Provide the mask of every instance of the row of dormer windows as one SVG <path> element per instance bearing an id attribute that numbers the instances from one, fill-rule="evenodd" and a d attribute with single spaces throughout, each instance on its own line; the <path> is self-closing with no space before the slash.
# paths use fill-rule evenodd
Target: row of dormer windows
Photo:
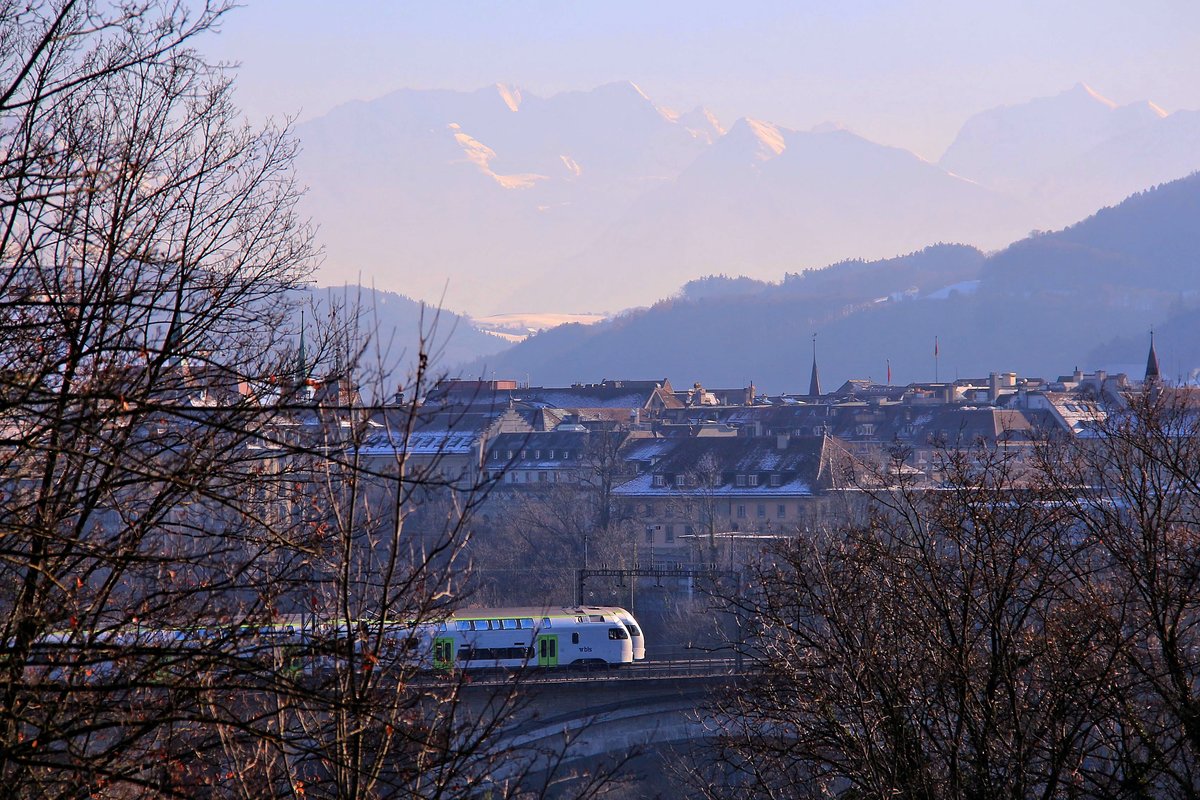
<path id="1" fill-rule="evenodd" d="M 756 473 L 735 473 L 734 478 L 735 487 L 744 488 L 748 487 L 752 488 L 760 486 L 760 475 Z M 688 475 L 680 473 L 673 476 L 673 485 L 677 488 L 683 488 L 696 483 L 695 479 L 690 479 Z M 656 488 L 665 488 L 668 483 L 668 475 L 659 473 L 652 476 L 652 486 Z M 767 475 L 768 486 L 776 488 L 782 486 L 783 476 L 779 473 L 771 473 Z"/>
<path id="2" fill-rule="evenodd" d="M 798 519 L 804 516 L 806 506 L 802 503 L 793 504 L 777 503 L 759 503 L 751 505 L 743 503 L 722 503 L 711 510 L 718 518 L 723 517 L 730 519 L 747 519 L 756 518 L 762 520 L 772 518 L 779 520 Z M 634 504 L 635 513 L 642 514 L 648 519 L 694 518 L 696 510 L 686 505 L 680 506 L 669 504 L 662 508 L 652 503 Z"/>
<path id="3" fill-rule="evenodd" d="M 522 460 L 528 459 L 531 452 L 533 460 L 541 460 L 543 452 L 547 453 L 546 460 L 556 460 L 556 453 L 559 460 L 572 460 L 574 452 L 568 449 L 560 450 L 550 449 L 546 451 L 539 449 L 531 450 L 523 449 L 519 451 L 519 458 Z M 518 451 L 508 450 L 504 451 L 496 450 L 491 451 L 491 460 L 498 461 L 502 459 L 509 461 L 513 460 Z M 579 456 L 575 451 L 575 458 Z"/>

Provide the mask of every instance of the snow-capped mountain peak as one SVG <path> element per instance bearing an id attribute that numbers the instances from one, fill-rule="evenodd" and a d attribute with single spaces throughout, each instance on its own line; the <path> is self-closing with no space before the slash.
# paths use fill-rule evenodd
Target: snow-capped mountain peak
<path id="1" fill-rule="evenodd" d="M 522 95 L 519 88 L 500 83 L 496 83 L 495 88 L 500 97 L 505 104 L 513 113 L 519 110 L 522 100 Z"/>

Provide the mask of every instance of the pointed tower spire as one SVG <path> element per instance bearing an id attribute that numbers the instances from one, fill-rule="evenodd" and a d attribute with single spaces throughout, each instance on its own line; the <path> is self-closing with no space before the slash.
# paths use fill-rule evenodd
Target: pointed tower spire
<path id="1" fill-rule="evenodd" d="M 1154 334 L 1152 329 L 1150 332 L 1150 347 L 1148 355 L 1144 381 L 1146 384 L 1150 384 L 1159 382 L 1161 376 L 1158 358 L 1154 346 Z"/>
<path id="2" fill-rule="evenodd" d="M 181 348 L 183 337 L 183 325 L 181 317 L 180 309 L 177 305 L 173 310 L 172 315 L 164 341 L 163 348 L 166 355 L 170 358 L 178 357 L 178 352 Z"/>
<path id="3" fill-rule="evenodd" d="M 295 381 L 297 386 L 303 386 L 308 377 L 307 358 L 305 340 L 305 322 L 304 311 L 302 308 L 301 313 L 301 327 L 299 339 L 296 368 Z"/>
<path id="4" fill-rule="evenodd" d="M 813 332 L 812 339 L 812 349 L 813 353 L 812 360 L 812 366 L 808 396 L 813 398 L 820 397 L 822 394 L 817 363 L 816 352 L 816 340 L 817 334 Z"/>

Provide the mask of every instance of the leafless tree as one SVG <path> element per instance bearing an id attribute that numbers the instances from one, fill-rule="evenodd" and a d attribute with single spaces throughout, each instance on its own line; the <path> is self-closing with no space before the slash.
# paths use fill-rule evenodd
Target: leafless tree
<path id="1" fill-rule="evenodd" d="M 686 486 L 682 504 L 686 517 L 694 521 L 694 529 L 702 538 L 697 540 L 697 549 L 706 548 L 705 559 L 714 563 L 718 560 L 718 545 L 717 541 L 719 496 L 718 491 L 723 482 L 720 465 L 712 453 L 706 453 L 700 458 L 695 467 L 685 478 Z"/>
<path id="2" fill-rule="evenodd" d="M 3 427 L 0 541 L 3 665 L 0 680 L 0 777 L 16 792 L 49 797 L 120 785 L 123 793 L 163 794 L 198 780 L 187 751 L 206 751 L 211 730 L 192 726 L 214 713 L 193 674 L 238 673 L 227 682 L 255 687 L 265 676 L 238 658 L 234 631 L 270 616 L 270 588 L 293 566 L 284 529 L 262 514 L 280 471 L 265 434 L 283 365 L 272 331 L 286 328 L 280 294 L 304 278 L 312 255 L 309 237 L 295 216 L 290 167 L 293 145 L 283 130 L 245 130 L 234 115 L 226 79 L 185 46 L 190 38 L 215 24 L 224 8 L 203 6 L 189 16 L 182 4 L 4 3 L 0 103 L 0 259 L 0 423 Z M 187 659 L 162 631 L 191 629 L 206 622 L 214 630 L 202 658 Z"/>
<path id="3" fill-rule="evenodd" d="M 1080 567 L 1080 582 L 1093 599 L 1098 618 L 1115 634 L 1106 640 L 1113 664 L 1103 701 L 1106 758 L 1094 762 L 1088 776 L 1099 795 L 1194 796 L 1200 792 L 1200 576 L 1196 553 L 1200 535 L 1200 409 L 1193 390 L 1153 385 L 1126 395 L 1124 404 L 1111 410 L 1086 436 L 1069 441 L 1048 443 L 1041 456 L 1059 503 L 1073 512 L 1074 535 L 1091 543 L 1090 559 Z"/>
<path id="4" fill-rule="evenodd" d="M 1103 748 L 1093 713 L 1109 675 L 1111 629 L 1074 579 L 1078 545 L 1066 535 L 1068 513 L 1002 451 L 983 447 L 969 451 L 942 451 L 945 487 L 921 488 L 899 470 L 884 471 L 868 482 L 865 520 L 800 536 L 775 550 L 754 572 L 748 596 L 732 600 L 749 629 L 747 658 L 757 667 L 750 684 L 727 696 L 716 709 L 723 726 L 714 762 L 701 769 L 710 797 L 786 797 L 837 794 L 859 797 L 1051 797 L 1075 793 L 1079 774 Z"/>
<path id="5" fill-rule="evenodd" d="M 601 538 L 624 520 L 613 490 L 631 476 L 620 451 L 627 439 L 627 431 L 618 425 L 605 425 L 592 430 L 582 454 L 583 467 L 580 472 L 580 486 L 585 489 L 592 520 L 591 527 Z"/>
<path id="6" fill-rule="evenodd" d="M 574 601 L 576 570 L 591 564 L 621 565 L 632 558 L 632 532 L 617 510 L 597 511 L 612 503 L 597 496 L 603 491 L 585 480 L 580 483 L 564 483 L 497 489 L 488 500 L 486 522 L 476 520 L 472 525 L 475 535 L 470 548 L 477 599 L 484 603 L 508 603 L 564 605 Z"/>
<path id="7" fill-rule="evenodd" d="M 286 130 L 245 128 L 231 102 L 228 77 L 189 48 L 191 39 L 218 24 L 227 6 L 155 0 L 115 3 L 86 0 L 0 1 L 0 541 L 0 786 L 16 797 L 457 797 L 488 790 L 501 797 L 524 792 L 547 754 L 497 753 L 496 735 L 513 708 L 511 685 L 464 712 L 462 682 L 419 675 L 419 624 L 444 616 L 456 576 L 456 559 L 479 486 L 453 487 L 435 468 L 415 468 L 405 454 L 416 406 L 378 423 L 351 390 L 373 354 L 338 330 L 313 330 L 307 349 L 295 347 L 292 298 L 314 264 L 312 237 L 295 214 L 294 143 Z M 438 530 L 414 536 L 406 523 L 415 508 L 436 496 L 454 510 Z M 412 397 L 429 380 L 427 350 L 421 344 Z M 313 362 L 334 373 L 329 380 L 312 380 Z M 503 782 L 496 779 L 499 756 L 507 758 Z"/>

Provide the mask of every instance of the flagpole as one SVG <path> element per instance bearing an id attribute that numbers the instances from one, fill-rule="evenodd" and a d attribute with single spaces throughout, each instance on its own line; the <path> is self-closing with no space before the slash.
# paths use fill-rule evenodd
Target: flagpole
<path id="1" fill-rule="evenodd" d="M 935 347 L 934 351 L 935 361 L 935 383 L 939 383 L 939 364 L 940 358 L 938 337 L 935 334 Z"/>

